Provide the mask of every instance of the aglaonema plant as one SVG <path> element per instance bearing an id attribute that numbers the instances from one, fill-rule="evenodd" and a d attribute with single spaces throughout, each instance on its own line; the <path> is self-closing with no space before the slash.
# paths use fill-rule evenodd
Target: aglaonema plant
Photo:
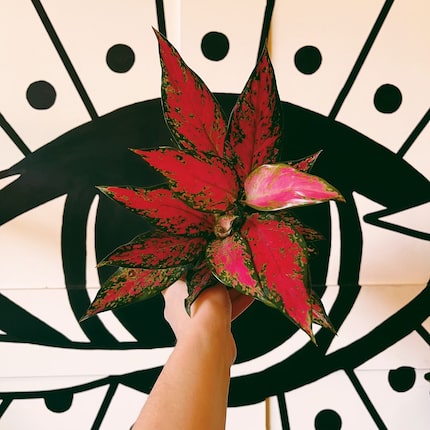
<path id="1" fill-rule="evenodd" d="M 204 83 L 185 63 L 174 47 L 159 33 L 155 32 L 158 40 L 162 73 L 161 97 L 165 120 L 178 146 L 169 146 L 145 150 L 132 150 L 166 178 L 166 183 L 150 189 L 131 186 L 99 186 L 102 192 L 130 210 L 142 216 L 156 228 L 152 231 L 138 236 L 128 243 L 119 247 L 100 262 L 98 266 L 111 265 L 120 267 L 102 286 L 83 319 L 98 313 L 152 297 L 181 278 L 185 279 L 189 294 L 185 302 L 187 311 L 201 292 L 219 282 L 279 310 L 314 339 L 312 323 L 333 329 L 318 297 L 311 289 L 308 263 L 313 241 L 320 238 L 318 233 L 300 223 L 288 210 L 293 207 L 343 199 L 339 191 L 322 179 L 308 173 L 320 153 L 295 162 L 277 162 L 282 130 L 282 112 L 273 69 L 267 50 L 263 51 L 243 91 L 239 96 L 228 122 L 216 99 Z"/>

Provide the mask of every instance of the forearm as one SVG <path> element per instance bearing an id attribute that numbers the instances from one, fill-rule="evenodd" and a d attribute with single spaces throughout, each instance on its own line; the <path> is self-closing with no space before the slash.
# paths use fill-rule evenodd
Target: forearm
<path id="1" fill-rule="evenodd" d="M 191 331 L 178 342 L 155 385 L 135 425 L 132 430 L 169 430 L 173 429 L 186 430 L 221 430 L 225 428 L 225 420 L 230 373 L 230 368 L 235 356 L 234 342 L 228 327 L 212 327 L 208 330 L 196 325 Z"/>

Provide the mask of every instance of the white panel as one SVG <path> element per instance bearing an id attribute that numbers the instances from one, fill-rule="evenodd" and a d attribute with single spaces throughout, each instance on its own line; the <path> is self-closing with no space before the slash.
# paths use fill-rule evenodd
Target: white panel
<path id="1" fill-rule="evenodd" d="M 27 288 L 25 289 L 6 289 L 2 291 L 2 294 L 27 311 L 61 333 L 72 341 L 81 342 L 88 342 L 88 338 L 84 334 L 74 316 L 68 298 L 66 288 L 61 289 L 47 288 L 43 289 L 37 288 Z M 31 327 L 26 328 L 31 331 Z"/>
<path id="2" fill-rule="evenodd" d="M 31 425 L 34 430 L 51 429 L 73 430 L 80 429 L 91 429 L 106 392 L 107 387 L 101 387 L 86 392 L 75 394 L 71 408 L 65 412 L 61 413 L 55 413 L 48 410 L 43 399 L 25 400 L 16 400 L 10 405 L 1 419 L 2 428 L 10 430 L 18 430 L 27 428 Z"/>
<path id="3" fill-rule="evenodd" d="M 429 158 L 430 144 L 429 146 L 430 138 L 430 123 L 425 128 L 420 134 L 409 150 L 405 153 L 404 159 L 414 167 L 430 181 L 430 165 Z"/>
<path id="4" fill-rule="evenodd" d="M 43 0 L 43 4 L 71 60 L 99 115 L 106 113 L 125 105 L 160 96 L 160 71 L 156 39 L 151 27 L 157 28 L 156 1 L 128 1 L 107 0 L 76 0 L 72 2 L 59 2 L 55 0 Z M 106 63 L 106 56 L 109 49 L 116 44 L 123 44 L 131 47 L 135 55 L 135 62 L 129 71 L 122 73 L 113 72 Z"/>
<path id="5" fill-rule="evenodd" d="M 24 0 L 3 0 L 1 5 L 0 22 L 0 56 L 1 60 L 0 101 L 0 111 L 30 149 L 34 150 L 68 130 L 80 124 L 89 120 L 89 116 L 75 88 L 49 38 L 31 2 Z M 30 84 L 41 80 L 47 81 L 55 88 L 57 96 L 54 104 L 49 110 L 37 110 L 30 106 L 26 98 L 26 91 Z"/>
<path id="6" fill-rule="evenodd" d="M 114 396 L 105 417 L 104 418 L 101 425 L 100 430 L 129 430 L 132 425 L 135 421 L 144 403 L 148 396 L 145 394 L 130 388 L 122 386 L 118 386 Z"/>
<path id="7" fill-rule="evenodd" d="M 144 354 L 138 350 L 78 350 L 28 344 L 10 343 L 0 342 L 0 354 L 2 361 L 0 368 L 0 377 L 17 377 L 21 378 L 43 376 L 90 376 L 95 380 L 113 374 L 121 374 L 159 366 L 164 364 L 171 352 L 170 348 L 163 348 L 147 350 Z M 33 358 L 28 361 L 28 357 Z"/>
<path id="8" fill-rule="evenodd" d="M 0 162 L 0 171 L 8 168 L 14 164 L 19 161 L 24 157 L 22 153 L 15 145 L 0 127 L 0 151 L 1 155 Z M 0 183 L 0 187 L 3 185 Z"/>
<path id="9" fill-rule="evenodd" d="M 181 38 L 179 50 L 185 61 L 205 82 L 212 92 L 241 92 L 256 63 L 266 1 L 254 0 L 251 8 L 248 0 L 209 0 L 198 2 L 191 0 L 181 0 Z M 201 51 L 202 38 L 209 32 L 218 32 L 224 34 L 229 39 L 229 50 L 227 55 L 223 60 L 215 61 L 207 59 Z"/>
<path id="10" fill-rule="evenodd" d="M 430 73 L 430 57 L 428 53 L 428 43 L 430 36 L 430 29 L 428 22 L 430 11 L 430 3 L 426 0 L 397 0 L 393 4 L 385 22 L 357 78 L 341 110 L 337 119 L 360 131 L 395 152 L 398 150 L 428 109 L 430 97 L 430 83 L 428 77 Z M 403 96 L 403 102 L 398 110 L 391 114 L 382 113 L 374 108 L 373 101 L 376 90 L 383 84 L 390 84 L 398 87 Z"/>
<path id="11" fill-rule="evenodd" d="M 411 285 L 393 286 L 371 285 L 373 286 L 363 286 L 352 309 L 338 331 L 338 335 L 334 339 L 328 351 L 329 354 L 346 346 L 366 335 L 376 327 L 399 310 L 408 303 L 423 290 L 424 286 Z M 406 353 L 410 353 L 407 349 Z"/>
<path id="12" fill-rule="evenodd" d="M 409 428 L 416 430 L 426 430 L 430 428 L 430 410 L 428 406 L 429 382 L 424 379 L 424 374 L 430 370 L 428 348 L 416 348 L 416 344 L 411 343 L 406 337 L 401 343 L 405 344 L 401 347 L 397 344 L 380 355 L 390 355 L 390 366 L 383 367 L 387 370 L 374 371 L 357 370 L 356 374 L 366 392 L 389 430 L 403 430 Z M 401 367 L 410 367 L 409 371 L 415 373 L 416 379 L 411 388 L 403 392 L 399 392 L 392 388 L 389 382 L 389 371 L 395 372 L 401 372 Z M 420 368 L 420 354 L 425 354 L 428 364 L 426 369 Z M 373 359 L 375 367 L 379 363 L 387 363 L 387 359 L 382 359 L 378 356 Z M 404 351 L 409 348 L 409 357 L 405 357 Z M 402 377 L 406 382 L 409 377 Z"/>
<path id="13" fill-rule="evenodd" d="M 360 52 L 384 2 L 380 0 L 357 0 L 353 1 L 333 0 L 318 2 L 311 0 L 303 0 L 299 2 L 292 0 L 284 0 L 275 2 L 275 7 L 271 30 L 271 55 L 277 78 L 281 99 L 315 111 L 323 114 L 328 115 L 352 68 Z M 321 67 L 313 74 L 303 74 L 295 67 L 294 60 L 297 51 L 305 46 L 313 46 L 319 49 L 322 57 Z"/>
<path id="14" fill-rule="evenodd" d="M 377 428 L 348 378 L 343 372 L 337 372 L 315 382 L 285 394 L 290 425 L 291 429 L 315 429 L 314 423 L 315 418 L 319 412 L 328 409 L 334 411 L 341 417 L 342 423 L 341 429 L 357 429 L 376 430 Z"/>
<path id="15" fill-rule="evenodd" d="M 363 242 L 363 252 L 359 283 L 368 285 L 375 284 L 424 284 L 429 280 L 430 242 L 415 238 L 362 222 Z M 428 228 L 430 209 L 429 204 L 404 212 L 383 218 L 392 222 L 397 221 L 407 227 L 412 226 Z M 368 214 L 385 208 L 358 194 L 353 194 L 361 220 L 365 214 Z M 414 219 L 409 219 L 410 212 L 414 215 Z"/>
<path id="16" fill-rule="evenodd" d="M 266 428 L 265 422 L 266 424 L 265 402 L 243 407 L 228 408 L 227 411 L 226 430 L 236 430 L 240 429 L 253 430 L 262 430 Z"/>
<path id="17" fill-rule="evenodd" d="M 60 197 L 19 216 L 2 226 L 0 230 L 0 258 L 3 267 L 14 268 L 10 270 L 3 270 L 0 282 L 0 290 L 14 288 L 30 289 L 35 287 L 52 288 L 58 288 L 64 285 L 64 276 L 62 271 L 61 252 L 61 243 L 60 245 L 62 215 L 65 197 Z"/>

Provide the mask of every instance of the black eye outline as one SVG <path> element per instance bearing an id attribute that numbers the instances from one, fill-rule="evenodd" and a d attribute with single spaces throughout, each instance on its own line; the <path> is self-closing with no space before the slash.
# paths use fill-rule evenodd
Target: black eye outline
<path id="1" fill-rule="evenodd" d="M 388 214 L 395 213 L 401 210 L 418 205 L 418 200 L 416 196 L 412 201 L 402 202 L 377 213 L 367 215 L 365 221 L 372 223 L 376 225 L 406 234 L 414 237 L 423 238 L 427 240 L 428 236 L 416 231 L 406 229 L 381 221 L 382 217 Z M 327 119 L 334 121 L 340 108 L 348 93 L 352 84 L 358 73 L 362 64 L 358 60 L 355 67 L 332 109 Z M 405 142 L 397 156 L 401 159 L 413 143 L 419 134 L 429 122 L 430 116 L 430 111 L 428 111 Z M 390 7 L 388 2 L 386 2 L 367 42 L 360 56 L 365 58 L 369 50 L 378 31 L 377 24 L 379 21 L 379 28 L 382 26 L 383 20 L 388 12 Z M 91 102 L 87 96 L 83 87 L 75 78 L 74 82 L 82 97 L 93 120 L 98 119 L 98 116 L 93 107 Z M 14 141 L 17 142 L 17 146 L 23 147 L 19 139 L 4 118 L 2 116 L 0 119 L 4 129 L 9 131 L 9 136 L 15 135 Z M 408 311 L 401 315 L 405 317 L 414 315 L 414 311 L 419 311 L 418 301 L 414 301 L 414 305 L 408 307 Z M 417 297 L 421 300 L 428 297 L 428 292 L 430 285 Z M 414 329 L 419 333 L 420 324 L 417 321 L 422 317 L 422 313 L 417 313 L 415 321 L 418 327 Z M 400 323 L 396 319 L 390 320 L 391 325 L 384 326 L 384 328 L 391 327 L 395 327 L 395 322 Z M 408 173 L 414 177 L 413 181 L 418 181 L 417 176 L 411 169 Z M 393 163 L 399 166 L 403 165 L 402 160 Z M 348 296 L 349 300 L 358 292 L 356 291 Z M 67 62 L 63 55 L 59 52 L 60 56 L 62 55 L 63 61 Z M 73 71 L 69 70 L 70 74 L 73 80 Z M 353 211 L 348 215 L 353 217 Z M 375 336 L 381 335 L 381 330 Z M 407 171 L 402 166 L 401 170 Z M 348 281 L 344 277 L 343 282 Z M 70 203 L 74 200 L 70 198 Z M 389 342 L 394 341 L 391 338 Z"/>

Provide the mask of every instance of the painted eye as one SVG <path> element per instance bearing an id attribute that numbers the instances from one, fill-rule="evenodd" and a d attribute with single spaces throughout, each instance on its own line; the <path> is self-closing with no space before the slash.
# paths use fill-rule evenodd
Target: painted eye
<path id="1" fill-rule="evenodd" d="M 158 55 L 151 27 L 160 25 L 175 44 L 174 32 L 181 33 L 180 52 L 217 95 L 226 112 L 230 111 L 252 68 L 271 21 L 270 49 L 285 114 L 285 159 L 295 159 L 324 149 L 313 171 L 338 187 L 347 199 L 346 204 L 321 205 L 296 211 L 299 218 L 325 235 L 311 266 L 313 282 L 340 333 L 336 337 L 319 330 L 317 349 L 283 316 L 256 302 L 232 327 L 238 344 L 238 362 L 233 368 L 228 425 L 238 429 L 245 418 L 265 426 L 264 398 L 269 400 L 272 428 L 354 428 L 405 428 L 420 415 L 423 429 L 428 427 L 423 401 L 429 389 L 424 377 L 429 349 L 428 272 L 429 255 L 428 206 L 430 195 L 428 154 L 429 118 L 429 61 L 424 55 L 428 33 L 425 4 L 408 5 L 391 1 L 360 4 L 306 5 L 256 0 L 244 26 L 237 26 L 245 6 L 240 2 L 181 2 L 181 16 L 173 19 L 175 11 L 161 7 L 163 2 L 131 2 L 126 11 L 120 2 L 103 3 L 103 16 L 98 6 L 79 1 L 68 4 L 45 0 L 10 6 L 0 16 L 1 54 L 10 64 L 0 72 L 0 143 L 3 149 L 0 164 L 0 252 L 3 270 L 0 282 L 0 424 L 6 427 L 25 427 L 35 418 L 47 428 L 64 427 L 65 419 L 86 428 L 124 427 L 124 407 L 130 412 L 126 425 L 131 425 L 173 344 L 172 333 L 162 317 L 162 300 L 158 298 L 78 323 L 100 284 L 110 273 L 109 268 L 95 269 L 95 263 L 116 247 L 149 227 L 139 218 L 97 194 L 95 185 L 119 184 L 152 185 L 161 180 L 127 149 L 170 144 L 170 136 L 164 124 L 159 99 Z M 225 10 L 238 19 L 225 20 Z M 183 30 L 173 28 L 180 18 Z M 397 405 L 395 414 L 387 405 Z"/>

